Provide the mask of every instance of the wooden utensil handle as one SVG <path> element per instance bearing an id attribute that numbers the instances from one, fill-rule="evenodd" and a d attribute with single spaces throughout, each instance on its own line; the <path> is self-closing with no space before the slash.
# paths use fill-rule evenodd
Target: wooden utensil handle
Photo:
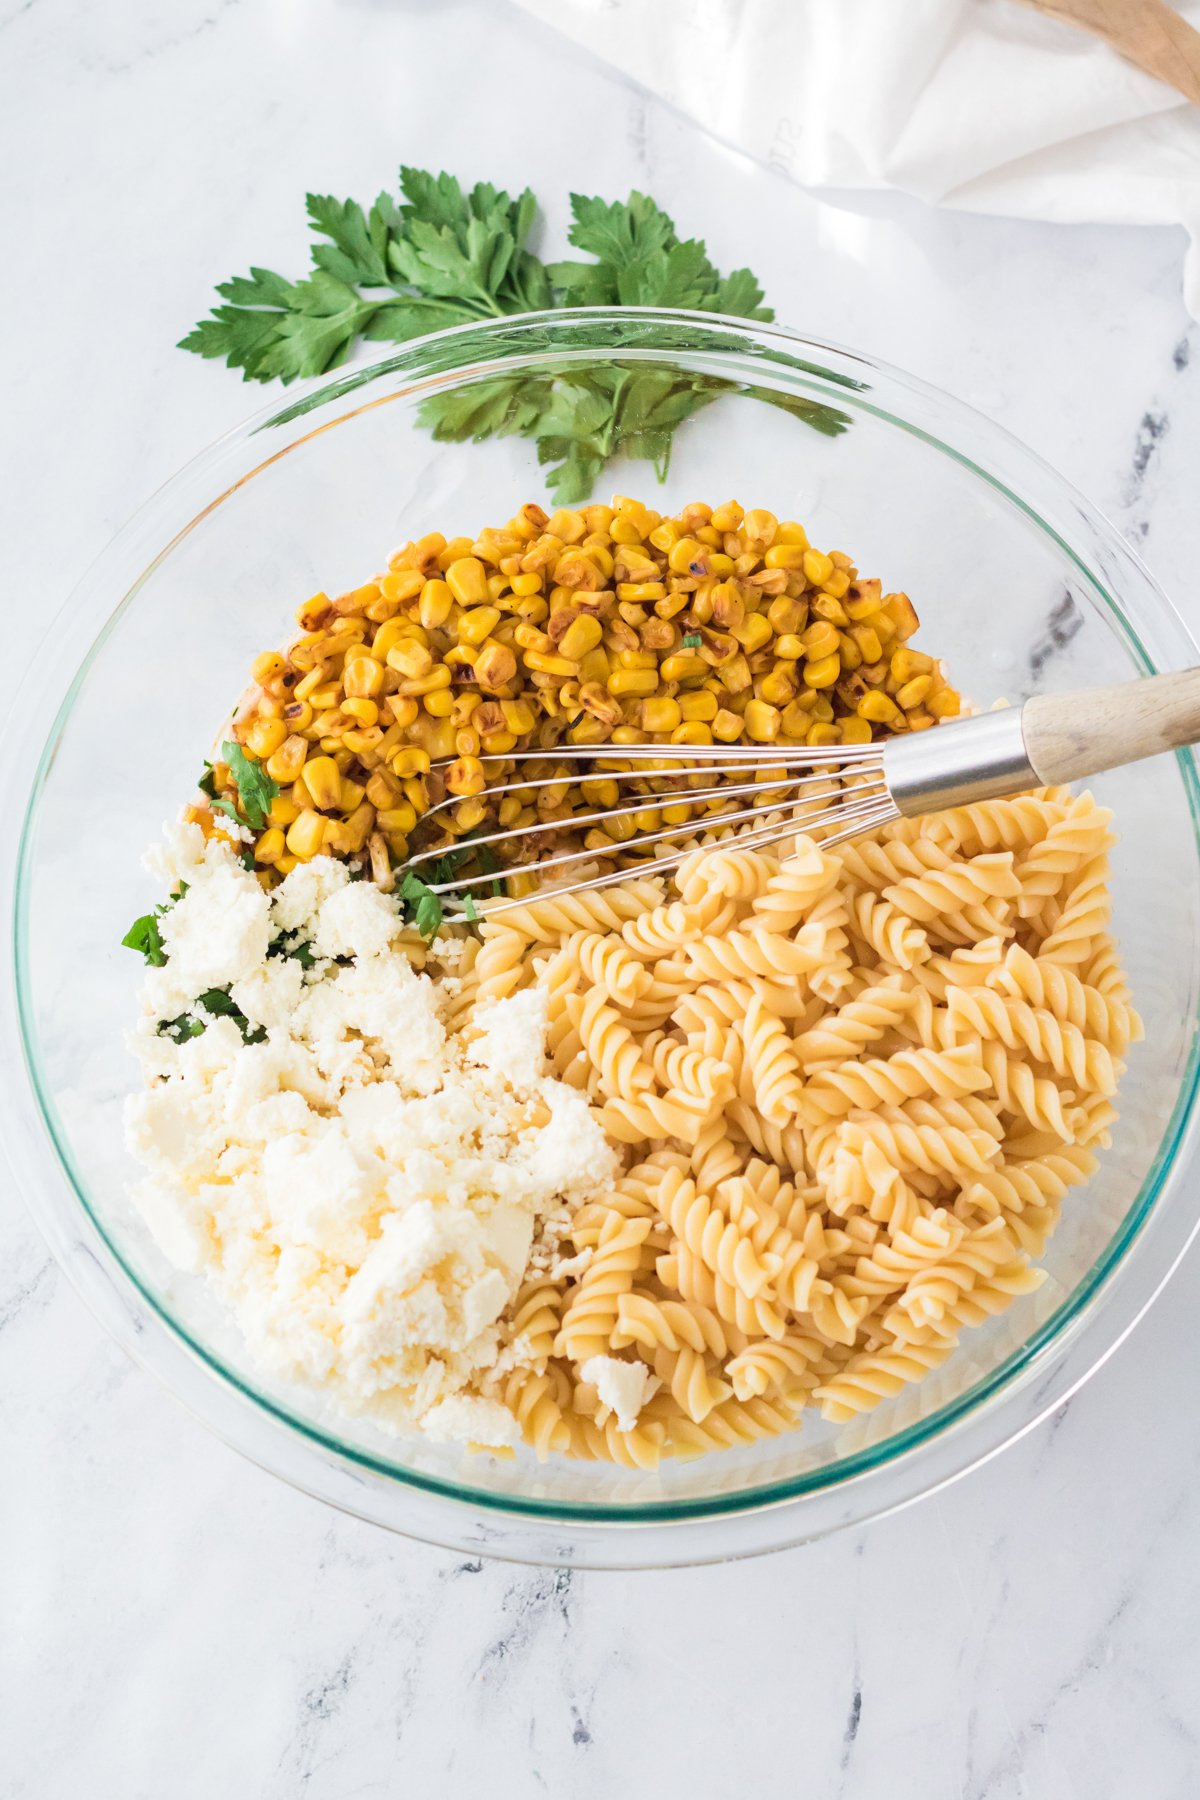
<path id="1" fill-rule="evenodd" d="M 1049 785 L 1072 782 L 1125 763 L 1200 742 L 1200 667 L 1110 687 L 1035 697 L 1025 703 L 1021 717 L 1028 759 L 1042 781 Z"/>

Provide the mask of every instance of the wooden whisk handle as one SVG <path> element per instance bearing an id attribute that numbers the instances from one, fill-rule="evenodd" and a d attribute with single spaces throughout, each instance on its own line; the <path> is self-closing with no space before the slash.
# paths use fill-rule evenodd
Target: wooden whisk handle
<path id="1" fill-rule="evenodd" d="M 1200 667 L 1114 686 L 1029 698 L 1022 710 L 1022 726 L 1027 756 L 1041 781 L 1049 785 L 1066 784 L 1133 761 L 1200 742 Z"/>

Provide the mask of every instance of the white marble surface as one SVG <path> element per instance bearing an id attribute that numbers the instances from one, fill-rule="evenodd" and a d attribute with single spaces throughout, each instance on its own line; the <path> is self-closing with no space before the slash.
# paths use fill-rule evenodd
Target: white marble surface
<path id="1" fill-rule="evenodd" d="M 752 1564 L 654 1576 L 574 1576 L 471 1563 L 384 1535 L 289 1491 L 210 1439 L 108 1343 L 49 1261 L 15 1194 L 0 1195 L 0 1795 L 5 1800 L 347 1799 L 390 1794 L 725 1796 L 746 1791 L 864 1800 L 1184 1800 L 1200 1787 L 1200 1437 L 1199 1258 L 1193 1255 L 1143 1328 L 1051 1425 L 936 1499 L 858 1534 Z M 115 0 L 1 0 L 0 131 L 8 180 L 4 437 L 6 640 L 10 680 L 64 590 L 134 505 L 198 446 L 257 402 L 230 374 L 174 350 L 217 278 L 253 261 L 299 266 L 304 186 L 368 196 L 404 159 L 539 187 L 559 228 L 569 186 L 612 194 L 640 184 L 708 238 L 718 262 L 752 261 L 783 320 L 872 349 L 963 395 L 1032 443 L 1117 517 L 1197 624 L 1195 473 L 1200 453 L 1200 344 L 1178 297 L 1180 241 L 1167 231 L 1040 227 L 934 214 L 896 199 L 829 206 L 738 160 L 614 73 L 491 0 Z"/>

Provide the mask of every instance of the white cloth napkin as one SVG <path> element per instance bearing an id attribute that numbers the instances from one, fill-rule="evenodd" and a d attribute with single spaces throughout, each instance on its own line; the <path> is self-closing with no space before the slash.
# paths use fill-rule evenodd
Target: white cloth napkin
<path id="1" fill-rule="evenodd" d="M 1048 221 L 1183 225 L 1192 237 L 1184 268 L 1184 301 L 1200 319 L 1200 110 L 1084 32 L 1009 0 L 519 0 L 526 10 L 577 40 L 727 142 L 809 187 L 897 189 L 960 209 Z M 1200 26 L 1200 3 L 1176 8 Z"/>

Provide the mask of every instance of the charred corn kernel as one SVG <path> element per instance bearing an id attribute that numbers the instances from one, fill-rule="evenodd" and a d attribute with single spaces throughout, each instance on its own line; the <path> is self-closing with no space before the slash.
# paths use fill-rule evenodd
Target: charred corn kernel
<path id="1" fill-rule="evenodd" d="M 314 689 L 307 697 L 318 716 L 323 713 L 337 711 L 340 695 L 340 689 L 336 683 L 327 683 Z"/>
<path id="2" fill-rule="evenodd" d="M 508 731 L 496 731 L 481 735 L 481 748 L 484 753 L 490 755 L 504 755 L 515 748 L 518 740 L 516 735 Z"/>
<path id="3" fill-rule="evenodd" d="M 494 692 L 514 679 L 517 671 L 517 662 L 513 651 L 506 645 L 491 639 L 481 646 L 474 665 L 474 675 L 480 686 Z"/>
<path id="4" fill-rule="evenodd" d="M 890 673 L 897 682 L 904 683 L 921 674 L 932 674 L 935 668 L 934 660 L 925 654 L 903 647 L 894 650 L 890 659 Z"/>
<path id="5" fill-rule="evenodd" d="M 466 797 L 480 794 L 487 783 L 483 764 L 475 756 L 463 756 L 455 760 L 445 772 L 445 781 L 448 792 Z"/>
<path id="6" fill-rule="evenodd" d="M 759 688 L 760 697 L 773 705 L 782 708 L 793 698 L 797 690 L 798 682 L 794 664 L 778 663 L 769 673 L 762 678 Z"/>
<path id="7" fill-rule="evenodd" d="M 273 799 L 267 816 L 269 824 L 286 830 L 299 815 L 300 810 L 288 796 L 280 794 Z"/>
<path id="8" fill-rule="evenodd" d="M 516 574 L 511 577 L 511 592 L 518 597 L 528 597 L 538 594 L 542 588 L 542 575 L 535 570 Z"/>
<path id="9" fill-rule="evenodd" d="M 774 655 L 779 658 L 795 661 L 806 656 L 805 646 L 801 638 L 794 633 L 784 633 L 777 638 L 773 646 Z"/>
<path id="10" fill-rule="evenodd" d="M 701 745 L 713 743 L 713 729 L 708 723 L 696 720 L 682 722 L 674 728 L 671 734 L 672 743 Z"/>
<path id="11" fill-rule="evenodd" d="M 319 665 L 315 668 L 310 670 L 296 685 L 293 691 L 296 701 L 306 702 L 321 685 L 325 678 L 324 668 Z"/>
<path id="12" fill-rule="evenodd" d="M 811 661 L 821 660 L 832 655 L 836 656 L 838 648 L 838 634 L 836 628 L 827 621 L 819 621 L 809 626 L 801 636 L 805 657 Z"/>
<path id="13" fill-rule="evenodd" d="M 393 777 L 381 770 L 375 770 L 369 779 L 365 789 L 366 797 L 377 810 L 383 810 L 393 805 L 399 796 L 399 787 Z"/>
<path id="14" fill-rule="evenodd" d="M 809 553 L 804 546 L 783 543 L 774 545 L 766 551 L 763 560 L 765 567 L 772 570 L 795 571 L 804 571 L 804 557 Z"/>
<path id="15" fill-rule="evenodd" d="M 579 662 L 600 643 L 603 635 L 603 628 L 599 619 L 587 614 L 582 614 L 573 620 L 559 640 L 558 647 L 561 655 L 574 662 Z"/>
<path id="16" fill-rule="evenodd" d="M 406 730 L 414 724 L 419 714 L 419 706 L 416 701 L 406 696 L 395 694 L 388 696 L 385 707 L 381 708 L 381 718 L 385 720 L 389 711 L 395 727 L 401 730 Z"/>
<path id="17" fill-rule="evenodd" d="M 834 572 L 823 586 L 823 591 L 826 596 L 839 600 L 848 594 L 851 583 L 850 575 L 846 571 L 836 568 Z"/>
<path id="18" fill-rule="evenodd" d="M 606 819 L 604 828 L 611 839 L 616 842 L 626 842 L 635 836 L 638 829 L 633 816 L 613 813 Z"/>
<path id="19" fill-rule="evenodd" d="M 262 832 L 254 846 L 253 856 L 256 862 L 265 865 L 273 865 L 286 848 L 284 832 L 280 828 L 272 827 Z"/>
<path id="20" fill-rule="evenodd" d="M 359 653 L 347 658 L 343 671 L 343 691 L 347 698 L 358 699 L 375 699 L 382 690 L 384 680 L 383 667 L 372 655 Z"/>
<path id="21" fill-rule="evenodd" d="M 709 665 L 691 651 L 682 651 L 664 658 L 659 667 L 659 672 L 663 681 L 678 682 L 701 679 L 709 674 Z M 653 692 L 653 686 L 645 691 Z"/>
<path id="22" fill-rule="evenodd" d="M 569 677 L 576 674 L 578 665 L 567 658 L 557 655 L 544 653 L 534 650 L 526 650 L 523 657 L 525 665 L 530 669 L 554 676 Z"/>
<path id="23" fill-rule="evenodd" d="M 834 566 L 830 557 L 823 553 L 814 549 L 810 549 L 804 553 L 802 568 L 807 580 L 815 587 L 822 587 L 833 573 Z"/>
<path id="24" fill-rule="evenodd" d="M 658 684 L 657 672 L 652 669 L 630 669 L 618 668 L 609 677 L 606 685 L 609 693 L 615 697 L 623 698 L 632 697 L 645 697 L 653 694 Z"/>
<path id="25" fill-rule="evenodd" d="M 427 713 L 439 719 L 450 719 L 453 713 L 455 698 L 450 687 L 443 687 L 423 695 L 422 706 Z"/>
<path id="26" fill-rule="evenodd" d="M 479 749 L 479 733 L 470 727 L 457 729 L 455 740 L 455 749 L 460 757 L 477 756 Z"/>
<path id="27" fill-rule="evenodd" d="M 880 690 L 872 690 L 860 700 L 856 709 L 859 717 L 873 723 L 891 724 L 901 716 L 899 709 L 890 696 Z"/>
<path id="28" fill-rule="evenodd" d="M 851 622 L 841 602 L 826 590 L 823 590 L 812 597 L 811 609 L 813 617 L 828 621 L 840 627 L 845 627 Z"/>
<path id="29" fill-rule="evenodd" d="M 402 638 L 393 644 L 387 655 L 387 665 L 407 679 L 415 679 L 427 675 L 434 666 L 434 657 L 426 645 L 414 638 Z"/>
<path id="30" fill-rule="evenodd" d="M 409 697 L 423 696 L 441 688 L 449 688 L 452 681 L 451 669 L 444 663 L 437 663 L 425 674 L 419 677 L 406 677 L 401 681 L 398 691 L 403 695 Z"/>
<path id="31" fill-rule="evenodd" d="M 835 744 L 842 740 L 841 724 L 833 722 L 816 721 L 810 725 L 806 739 L 807 745 L 817 747 Z"/>
<path id="32" fill-rule="evenodd" d="M 672 731 L 681 723 L 682 715 L 679 703 L 672 697 L 650 697 L 643 702 L 641 718 L 643 727 L 649 731 Z"/>
<path id="33" fill-rule="evenodd" d="M 723 742 L 732 742 L 741 736 L 745 726 L 744 719 L 726 708 L 720 708 L 711 722 L 711 729 L 714 739 Z"/>
<path id="34" fill-rule="evenodd" d="M 738 531 L 747 549 L 755 549 L 761 552 L 773 543 L 778 526 L 778 521 L 775 515 L 764 509 L 753 509 L 743 515 Z"/>
<path id="35" fill-rule="evenodd" d="M 707 558 L 709 547 L 694 537 L 685 536 L 673 545 L 668 555 L 668 567 L 673 573 L 681 575 L 704 575 L 709 573 Z"/>
<path id="36" fill-rule="evenodd" d="M 385 600 L 403 603 L 415 598 L 420 594 L 425 581 L 420 572 L 414 569 L 391 571 L 381 579 L 379 585 L 380 593 Z"/>
<path id="37" fill-rule="evenodd" d="M 780 635 L 796 634 L 803 630 L 808 618 L 808 606 L 806 601 L 784 594 L 773 598 L 766 610 L 766 616 L 773 630 Z"/>
<path id="38" fill-rule="evenodd" d="M 658 665 L 657 656 L 651 651 L 647 651 L 630 649 L 619 651 L 616 657 L 617 665 L 623 668 L 656 669 Z"/>
<path id="39" fill-rule="evenodd" d="M 259 718 L 254 721 L 247 732 L 246 745 L 259 759 L 265 761 L 283 744 L 288 735 L 288 727 L 281 719 Z"/>
<path id="40" fill-rule="evenodd" d="M 307 861 L 318 855 L 323 845 L 327 821 L 315 811 L 303 810 L 286 833 L 286 848 L 300 861 Z"/>
<path id="41" fill-rule="evenodd" d="M 840 674 L 840 660 L 836 653 L 813 660 L 809 660 L 804 667 L 804 680 L 810 688 L 821 689 L 833 686 Z"/>
<path id="42" fill-rule="evenodd" d="M 487 599 L 487 572 L 483 563 L 476 556 L 458 556 L 446 565 L 444 570 L 446 583 L 455 599 L 464 607 L 473 607 Z"/>
<path id="43" fill-rule="evenodd" d="M 341 776 L 337 765 L 331 756 L 321 755 L 308 760 L 304 766 L 304 783 L 314 807 L 321 811 L 332 810 L 339 806 L 341 791 Z"/>
<path id="44" fill-rule="evenodd" d="M 781 521 L 778 526 L 775 538 L 775 544 L 799 545 L 803 548 L 808 548 L 809 540 L 803 526 L 794 521 Z"/>
<path id="45" fill-rule="evenodd" d="M 641 581 L 639 582 L 622 582 L 617 584 L 616 593 L 619 602 L 626 603 L 641 604 L 663 599 L 666 595 L 665 585 L 659 581 Z"/>
<path id="46" fill-rule="evenodd" d="M 947 686 L 930 693 L 924 704 L 927 711 L 936 718 L 957 717 L 961 710 L 961 697 L 955 690 Z"/>
<path id="47" fill-rule="evenodd" d="M 870 722 L 856 715 L 843 718 L 840 722 L 842 741 L 847 744 L 858 744 L 870 742 L 873 734 Z"/>
<path id="48" fill-rule="evenodd" d="M 408 779 L 402 784 L 405 798 L 420 816 L 429 808 L 429 789 L 424 777 L 415 776 Z"/>
<path id="49" fill-rule="evenodd" d="M 486 640 L 500 622 L 501 612 L 493 605 L 479 605 L 464 613 L 458 623 L 458 638 L 461 643 L 478 646 Z"/>
<path id="50" fill-rule="evenodd" d="M 752 739 L 762 742 L 771 742 L 778 736 L 781 722 L 781 714 L 779 709 L 759 699 L 752 699 L 747 705 L 744 718 L 746 732 Z"/>
<path id="51" fill-rule="evenodd" d="M 716 695 L 707 689 L 700 689 L 679 694 L 677 702 L 682 720 L 687 721 L 697 721 L 709 723 L 715 718 L 719 705 Z"/>
<path id="52" fill-rule="evenodd" d="M 275 652 L 266 652 L 256 658 L 252 665 L 252 676 L 255 682 L 264 685 L 286 670 L 286 660 Z"/>
<path id="53" fill-rule="evenodd" d="M 753 677 L 749 663 L 744 655 L 738 655 L 720 667 L 718 671 L 719 681 L 729 695 L 737 695 L 743 693 L 751 687 Z"/>
<path id="54" fill-rule="evenodd" d="M 839 633 L 838 653 L 844 673 L 859 670 L 864 659 L 861 651 L 856 643 L 845 633 Z"/>
<path id="55" fill-rule="evenodd" d="M 434 578 L 425 581 L 422 587 L 418 604 L 418 616 L 421 626 L 426 630 L 434 630 L 444 625 L 449 617 L 454 604 L 454 596 L 446 581 Z"/>
<path id="56" fill-rule="evenodd" d="M 889 619 L 895 628 L 896 636 L 902 640 L 906 639 L 918 629 L 920 620 L 912 603 L 906 594 L 897 592 L 886 596 L 883 603 L 884 616 Z"/>
<path id="57" fill-rule="evenodd" d="M 783 710 L 781 717 L 781 734 L 805 743 L 808 730 L 812 722 L 811 704 L 817 697 L 814 691 L 806 690 L 804 694 L 791 702 Z"/>
<path id="58" fill-rule="evenodd" d="M 518 735 L 523 735 L 532 731 L 536 722 L 536 716 L 533 709 L 526 700 L 505 700 L 499 703 L 504 722 L 508 730 Z"/>
<path id="59" fill-rule="evenodd" d="M 607 808 L 618 804 L 620 797 L 620 785 L 610 777 L 584 779 L 580 785 L 582 796 L 589 806 Z"/>
<path id="60" fill-rule="evenodd" d="M 343 814 L 350 815 L 364 801 L 365 791 L 363 785 L 352 780 L 343 774 L 341 778 L 339 801 L 339 809 Z"/>
<path id="61" fill-rule="evenodd" d="M 325 620 L 329 613 L 332 604 L 327 594 L 323 591 L 319 591 L 298 607 L 295 614 L 296 620 L 302 630 L 313 631 Z"/>
<path id="62" fill-rule="evenodd" d="M 353 697 L 343 699 L 340 710 L 346 715 L 369 727 L 378 723 L 379 707 L 374 700 Z"/>
<path id="63" fill-rule="evenodd" d="M 748 654 L 752 654 L 771 641 L 773 634 L 769 619 L 761 613 L 750 613 L 743 620 L 741 624 L 734 629 L 732 634 Z"/>
<path id="64" fill-rule="evenodd" d="M 934 678 L 931 674 L 916 675 L 898 689 L 895 696 L 897 703 L 903 711 L 908 712 L 922 705 L 932 690 Z"/>
<path id="65" fill-rule="evenodd" d="M 428 773 L 431 765 L 431 758 L 429 752 L 418 746 L 407 746 L 395 752 L 391 761 L 391 771 L 396 778 L 402 780 L 418 774 Z"/>
<path id="66" fill-rule="evenodd" d="M 417 816 L 416 810 L 411 804 L 402 803 L 393 807 L 378 810 L 376 821 L 380 829 L 387 835 L 395 833 L 407 834 L 415 828 Z"/>
<path id="67" fill-rule="evenodd" d="M 859 649 L 863 663 L 872 664 L 878 662 L 882 655 L 882 649 L 877 632 L 870 626 L 865 624 L 851 625 L 848 635 Z"/>

